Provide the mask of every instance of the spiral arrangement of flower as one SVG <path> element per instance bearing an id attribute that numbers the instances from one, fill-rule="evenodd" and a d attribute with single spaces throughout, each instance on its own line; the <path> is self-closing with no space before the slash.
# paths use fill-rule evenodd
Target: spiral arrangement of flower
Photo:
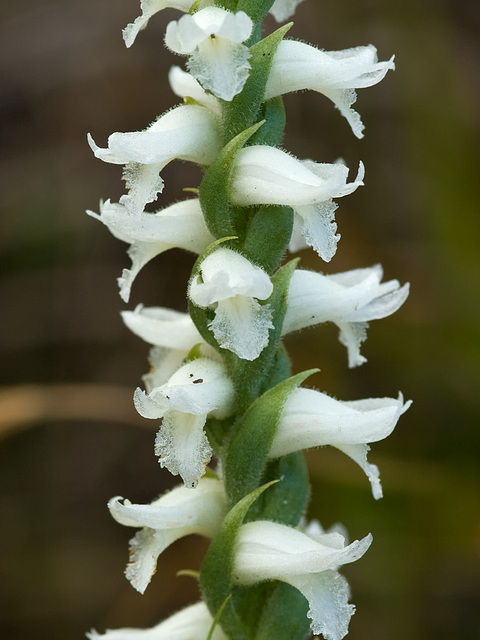
<path id="1" fill-rule="evenodd" d="M 298 258 L 283 258 L 309 245 L 324 261 L 331 261 L 337 250 L 336 200 L 363 186 L 364 168 L 361 162 L 356 177 L 349 182 L 347 166 L 299 159 L 281 148 L 285 119 L 282 95 L 307 88 L 327 96 L 346 119 L 356 137 L 363 137 L 363 123 L 353 107 L 357 89 L 377 84 L 394 65 L 393 60 L 379 62 L 373 45 L 330 52 L 285 37 L 291 23 L 262 38 L 262 22 L 268 12 L 280 23 L 290 17 L 302 0 L 141 0 L 141 15 L 122 32 L 128 48 L 155 13 L 169 7 L 184 13 L 166 27 L 165 46 L 186 58 L 186 71 L 174 66 L 168 76 L 172 91 L 184 101 L 162 115 L 144 131 L 112 134 L 105 149 L 88 139 L 96 158 L 122 166 L 127 191 L 118 203 L 102 202 L 97 217 L 118 238 L 128 243 L 132 264 L 118 279 L 121 296 L 127 303 L 136 275 L 153 257 L 176 246 L 199 254 L 187 286 L 189 314 L 159 307 L 142 307 L 121 313 L 126 326 L 151 345 L 151 371 L 144 377 L 145 389 L 134 391 L 135 408 L 143 417 L 159 422 L 154 448 L 160 464 L 183 482 L 150 504 L 141 506 L 118 496 L 109 502 L 110 513 L 121 524 L 139 529 L 131 540 L 126 577 L 143 594 L 156 570 L 158 555 L 178 538 L 195 533 L 212 539 L 198 576 L 202 600 L 148 630 L 124 629 L 88 633 L 88 638 L 191 640 L 303 640 L 313 632 L 329 640 L 341 640 L 347 633 L 354 606 L 349 603 L 349 586 L 338 567 L 361 558 L 371 544 L 371 534 L 348 544 L 344 530 L 324 531 L 317 521 L 304 521 L 310 490 L 303 450 L 322 445 L 337 447 L 361 467 L 370 482 L 374 499 L 383 496 L 378 468 L 367 460 L 369 444 L 387 437 L 410 404 L 399 397 L 341 401 L 302 385 L 315 369 L 293 376 L 282 338 L 290 332 L 328 321 L 337 325 L 352 368 L 366 361 L 359 351 L 370 321 L 391 315 L 405 302 L 409 288 L 395 280 L 383 282 L 380 265 L 331 275 L 298 269 Z M 163 190 L 162 168 L 178 158 L 204 167 L 202 182 L 186 199 L 152 213 L 144 210 Z"/>

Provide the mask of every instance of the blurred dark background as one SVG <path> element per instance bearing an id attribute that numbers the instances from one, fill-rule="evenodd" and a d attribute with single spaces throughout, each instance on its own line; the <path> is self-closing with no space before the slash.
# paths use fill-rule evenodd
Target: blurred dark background
<path id="1" fill-rule="evenodd" d="M 161 46 L 166 23 L 180 14 L 169 10 L 157 14 L 129 51 L 123 45 L 120 29 L 139 14 L 138 0 L 43 0 L 2 1 L 0 35 L 1 139 L 0 294 L 0 521 L 0 638 L 7 640 L 79 640 L 90 627 L 150 626 L 175 609 L 198 598 L 193 579 L 174 576 L 178 569 L 197 568 L 206 542 L 193 536 L 178 542 L 161 557 L 158 573 L 144 596 L 135 593 L 123 576 L 130 531 L 111 521 L 105 503 L 115 494 L 146 503 L 174 482 L 153 457 L 153 425 L 136 416 L 130 399 L 146 368 L 147 345 L 128 333 L 118 314 L 125 307 L 118 295 L 115 279 L 128 264 L 124 246 L 83 211 L 97 210 L 100 197 L 116 200 L 123 191 L 119 167 L 96 161 L 86 143 L 87 130 L 102 147 L 111 132 L 140 130 L 177 101 L 165 81 L 169 66 L 180 61 Z M 333 326 L 318 327 L 288 339 L 296 371 L 316 366 L 322 370 L 311 382 L 340 399 L 396 395 L 399 389 L 415 402 L 388 440 L 375 444 L 369 459 L 381 467 L 385 498 L 375 503 L 363 473 L 340 453 L 327 448 L 309 453 L 313 485 L 311 511 L 325 526 L 342 521 L 355 539 L 372 530 L 375 544 L 362 561 L 346 568 L 358 609 L 351 625 L 351 639 L 472 640 L 480 637 L 480 532 L 479 491 L 480 344 L 479 325 L 480 241 L 478 160 L 479 138 L 480 5 L 477 0 L 331 1 L 306 0 L 299 8 L 290 35 L 329 50 L 374 43 L 382 60 L 396 54 L 397 70 L 376 87 L 359 91 L 358 108 L 366 125 L 366 138 L 358 142 L 326 97 L 308 92 L 287 97 L 286 148 L 297 155 L 329 163 L 341 155 L 353 169 L 361 158 L 366 163 L 366 187 L 340 201 L 337 219 L 342 237 L 335 259 L 327 266 L 311 252 L 302 253 L 302 266 L 332 272 L 383 263 L 386 278 L 412 282 L 411 297 L 397 315 L 372 325 L 363 352 L 369 363 L 351 372 Z M 140 302 L 184 309 L 185 287 L 193 257 L 173 250 L 152 262 L 135 281 L 130 308 Z M 200 174 L 192 165 L 173 163 L 166 170 L 161 206 L 181 197 L 181 187 L 198 185 Z"/>

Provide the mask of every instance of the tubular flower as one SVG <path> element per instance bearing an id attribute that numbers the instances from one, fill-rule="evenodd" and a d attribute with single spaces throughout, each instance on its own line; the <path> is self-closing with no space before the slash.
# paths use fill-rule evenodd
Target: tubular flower
<path id="1" fill-rule="evenodd" d="M 217 531 L 227 511 L 225 492 L 221 481 L 213 478 L 202 478 L 198 484 L 197 489 L 193 492 L 183 486 L 176 487 L 148 505 L 134 504 L 120 497 L 111 498 L 108 507 L 113 518 L 122 525 L 143 528 L 130 540 L 130 559 L 125 572 L 127 578 L 138 592 L 144 592 L 156 570 L 157 558 L 165 549 L 179 538 L 192 534 L 197 534 L 212 538 Z"/>
<path id="2" fill-rule="evenodd" d="M 371 535 L 345 546 L 345 539 L 340 533 L 317 534 L 310 535 L 288 526 L 268 521 L 256 521 L 242 525 L 238 533 L 233 572 L 233 581 L 238 584 L 249 585 L 268 580 L 280 580 L 289 584 L 298 589 L 309 602 L 308 616 L 312 621 L 311 626 L 313 633 L 323 635 L 326 640 L 341 640 L 347 633 L 350 619 L 355 609 L 353 605 L 348 604 L 349 594 L 348 582 L 335 570 L 338 566 L 358 560 L 366 552 L 372 541 Z"/>
<path id="3" fill-rule="evenodd" d="M 208 230 L 203 217 L 198 199 L 190 199 L 176 203 L 154 213 L 143 212 L 136 216 L 132 216 L 124 205 L 107 201 L 100 204 L 100 215 L 88 210 L 88 214 L 104 223 L 115 237 L 130 244 L 128 254 L 132 262 L 132 268 L 124 269 L 122 275 L 118 280 L 120 295 L 124 301 L 128 302 L 132 285 L 137 275 L 146 263 L 156 256 L 172 248 L 182 248 L 199 254 L 213 241 L 213 237 Z"/>
<path id="4" fill-rule="evenodd" d="M 107 640 L 205 640 L 213 623 L 213 619 L 209 612 L 207 607 L 202 601 L 176 613 L 152 628 L 146 629 L 125 628 L 114 630 L 108 630 L 103 634 L 99 634 L 95 631 L 86 634 L 89 640 L 96 640 L 100 638 Z M 229 640 L 218 624 L 214 630 L 211 640 Z"/>
<path id="5" fill-rule="evenodd" d="M 196 0 L 140 0 L 140 4 L 142 12 L 140 16 L 136 18 L 134 22 L 129 24 L 124 28 L 122 33 L 125 44 L 127 48 L 131 47 L 137 36 L 139 31 L 144 29 L 147 25 L 150 18 L 158 12 L 166 8 L 172 8 L 180 10 L 184 12 L 188 12 Z"/>
<path id="6" fill-rule="evenodd" d="M 222 364 L 208 358 L 198 358 L 180 367 L 172 376 L 167 383 L 152 389 L 148 395 L 137 387 L 134 397 L 136 410 L 145 418 L 154 419 L 164 418 L 156 439 L 155 452 L 162 467 L 166 467 L 174 475 L 180 475 L 187 487 L 196 487 L 212 455 L 212 449 L 203 429 L 208 415 L 220 418 L 226 417 L 233 409 L 234 392 L 233 385 Z"/>
<path id="7" fill-rule="evenodd" d="M 371 45 L 344 50 L 327 52 L 302 42 L 291 40 L 283 40 L 278 46 L 267 83 L 265 93 L 265 100 L 294 91 L 310 89 L 321 93 L 330 99 L 349 123 L 356 137 L 362 138 L 364 126 L 358 113 L 350 107 L 356 100 L 355 89 L 372 86 L 381 81 L 389 70 L 396 68 L 392 59 L 379 63 L 376 48 Z"/>
<path id="8" fill-rule="evenodd" d="M 241 44 L 251 36 L 253 24 L 248 15 L 242 11 L 232 13 L 218 7 L 207 7 L 191 15 L 184 15 L 177 21 L 172 21 L 166 26 L 165 45 L 177 54 L 188 55 L 187 67 L 204 89 L 212 92 L 217 97 L 230 102 L 242 90 L 250 71 L 249 59 L 251 54 L 246 46 Z"/>
<path id="9" fill-rule="evenodd" d="M 108 163 L 125 165 L 124 177 L 129 193 L 120 197 L 120 203 L 124 205 L 131 214 L 140 215 L 146 204 L 155 200 L 158 193 L 162 192 L 164 183 L 159 173 L 168 163 L 175 159 L 182 159 L 206 166 L 212 162 L 220 148 L 219 121 L 212 111 L 199 105 L 181 105 L 165 113 L 144 131 L 123 133 L 115 132 L 108 137 L 108 148 L 103 149 L 97 146 L 89 133 L 88 141 L 96 157 Z"/>
<path id="10" fill-rule="evenodd" d="M 261 305 L 257 300 L 265 300 L 272 294 L 273 286 L 267 273 L 233 250 L 221 248 L 208 255 L 200 265 L 200 274 L 192 279 L 189 289 L 189 297 L 200 308 L 215 307 L 215 317 L 209 326 L 220 346 L 233 352 L 242 359 L 255 360 L 268 343 L 268 330 L 273 327 L 271 320 L 271 311 L 269 305 Z"/>
<path id="11" fill-rule="evenodd" d="M 382 283 L 383 270 L 379 264 L 369 268 L 359 269 L 332 275 L 327 275 L 305 270 L 296 270 L 290 281 L 288 304 L 282 330 L 284 334 L 327 321 L 334 322 L 340 329 L 339 341 L 347 347 L 348 352 L 349 368 L 360 365 L 367 360 L 360 353 L 360 345 L 366 338 L 366 330 L 369 321 L 386 317 L 395 312 L 405 301 L 409 292 L 408 283 L 401 287 L 397 279 Z"/>
<path id="12" fill-rule="evenodd" d="M 259 145 L 241 149 L 237 155 L 232 177 L 230 192 L 231 201 L 234 205 L 245 206 L 263 204 L 291 206 L 296 214 L 301 220 L 301 231 L 308 244 L 312 246 L 322 259 L 328 262 L 333 257 L 340 236 L 336 234 L 337 226 L 334 219 L 334 213 L 337 206 L 332 199 L 350 194 L 363 184 L 364 169 L 362 163 L 355 181 L 347 184 L 348 168 L 342 164 L 322 164 L 307 160 L 301 161 L 281 150 L 270 146 Z"/>
<path id="13" fill-rule="evenodd" d="M 377 499 L 382 498 L 382 490 L 377 466 L 367 462 L 368 443 L 379 441 L 391 434 L 400 416 L 409 408 L 411 401 L 404 403 L 401 393 L 398 399 L 386 398 L 376 398 L 354 401 L 338 401 L 321 392 L 304 388 L 298 388 L 291 392 L 285 403 L 269 454 L 270 458 L 277 458 L 302 449 L 326 445 L 332 445 L 353 459 L 365 472 L 371 484 L 373 496 Z"/>

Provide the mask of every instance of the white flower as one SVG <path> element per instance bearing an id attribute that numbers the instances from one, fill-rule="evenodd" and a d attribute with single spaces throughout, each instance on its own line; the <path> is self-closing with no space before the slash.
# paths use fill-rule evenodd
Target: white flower
<path id="1" fill-rule="evenodd" d="M 152 628 L 148 629 L 124 628 L 113 630 L 108 630 L 103 634 L 99 634 L 95 631 L 86 634 L 89 640 L 96 640 L 100 638 L 107 640 L 205 640 L 213 623 L 213 619 L 206 606 L 202 601 L 176 613 Z M 212 634 L 212 640 L 228 640 L 218 624 Z"/>
<path id="2" fill-rule="evenodd" d="M 285 403 L 269 454 L 272 459 L 303 449 L 331 444 L 353 459 L 365 472 L 371 484 L 373 496 L 377 499 L 382 497 L 382 490 L 379 478 L 379 471 L 377 467 L 367 462 L 368 444 L 384 439 L 393 431 L 400 416 L 409 408 L 411 401 L 404 403 L 400 393 L 398 399 L 388 398 L 376 398 L 354 401 L 338 401 L 321 392 L 304 388 L 298 388 L 291 392 Z"/>
<path id="3" fill-rule="evenodd" d="M 386 317 L 395 312 L 405 301 L 409 292 L 409 284 L 400 287 L 400 283 L 396 280 L 380 283 L 384 272 L 379 264 L 369 268 L 352 270 L 347 272 L 331 275 L 323 275 L 312 271 L 296 270 L 290 280 L 288 304 L 282 330 L 284 334 L 327 321 L 334 322 L 340 329 L 339 339 L 348 349 L 349 366 L 354 367 L 362 364 L 367 359 L 360 355 L 360 344 L 366 337 L 366 330 L 369 321 Z"/>
<path id="4" fill-rule="evenodd" d="M 274 17 L 277 22 L 281 22 L 286 20 L 292 16 L 295 12 L 296 8 L 303 0 L 275 0 L 269 12 Z"/>
<path id="5" fill-rule="evenodd" d="M 208 7 L 190 15 L 184 15 L 177 21 L 172 21 L 167 25 L 165 43 L 168 48 L 177 53 L 189 56 L 187 64 L 188 69 L 204 88 L 223 100 L 230 101 L 236 94 L 240 93 L 249 75 L 250 67 L 248 60 L 251 54 L 246 46 L 241 44 L 251 36 L 253 24 L 248 15 L 242 11 L 232 13 L 218 7 Z"/>
<path id="6" fill-rule="evenodd" d="M 203 308 L 215 307 L 215 317 L 209 326 L 220 346 L 233 352 L 242 359 L 255 360 L 268 343 L 268 330 L 273 327 L 271 320 L 271 311 L 268 305 L 260 305 L 257 300 L 265 300 L 272 294 L 273 286 L 267 273 L 236 252 L 230 249 L 220 248 L 207 256 L 200 266 L 200 273 L 190 283 L 189 296 L 196 305 Z"/>
<path id="7" fill-rule="evenodd" d="M 176 487 L 148 505 L 134 504 L 120 497 L 111 498 L 108 507 L 113 518 L 122 525 L 143 528 L 130 540 L 130 559 L 125 572 L 127 578 L 138 592 L 144 592 L 156 570 L 158 556 L 170 545 L 178 539 L 191 534 L 197 534 L 211 538 L 215 535 L 227 511 L 226 498 L 222 481 L 211 478 L 202 478 L 194 492 L 183 486 Z"/>
<path id="8" fill-rule="evenodd" d="M 191 98 L 200 104 L 205 106 L 210 109 L 219 116 L 221 115 L 221 108 L 219 100 L 211 94 L 206 92 L 194 77 L 189 73 L 176 66 L 172 66 L 169 71 L 168 78 L 172 90 L 179 98 Z"/>
<path id="9" fill-rule="evenodd" d="M 142 212 L 138 215 L 132 216 L 124 205 L 107 201 L 100 204 L 100 215 L 88 210 L 88 214 L 104 223 L 115 237 L 130 244 L 128 254 L 132 261 L 132 268 L 124 269 L 122 275 L 118 280 L 120 295 L 125 302 L 129 301 L 131 287 L 136 276 L 146 263 L 156 256 L 172 248 L 182 248 L 199 254 L 214 240 L 205 223 L 198 199 L 194 198 L 179 202 L 153 213 Z"/>
<path id="10" fill-rule="evenodd" d="M 243 525 L 239 528 L 232 579 L 236 584 L 248 585 L 267 580 L 281 580 L 297 588 L 309 602 L 310 608 L 307 615 L 312 619 L 311 627 L 314 634 L 322 634 L 326 640 L 340 640 L 347 634 L 349 621 L 354 612 L 353 605 L 348 604 L 349 590 L 347 581 L 335 570 L 338 566 L 355 561 L 363 555 L 371 544 L 371 534 L 345 547 L 345 539 L 338 533 L 309 535 L 288 526 L 268 521 L 255 521 Z"/>
<path id="11" fill-rule="evenodd" d="M 355 89 L 372 86 L 381 81 L 389 70 L 396 68 L 392 59 L 379 63 L 376 48 L 372 45 L 364 46 L 338 51 L 325 52 L 303 42 L 291 40 L 282 40 L 279 45 L 274 57 L 265 92 L 265 100 L 290 92 L 307 89 L 315 90 L 325 95 L 332 101 L 349 123 L 353 132 L 358 138 L 362 138 L 364 126 L 358 113 L 350 107 L 356 100 Z"/>
<path id="12" fill-rule="evenodd" d="M 226 417 L 233 409 L 234 393 L 233 385 L 222 364 L 208 358 L 198 358 L 180 367 L 172 376 L 166 384 L 154 388 L 148 395 L 138 388 L 135 392 L 134 400 L 137 411 L 145 418 L 154 419 L 164 418 L 156 439 L 155 450 L 161 466 L 168 468 L 173 475 L 181 475 L 186 487 L 196 487 L 213 453 L 207 437 L 203 430 L 208 415 L 220 418 Z"/>
<path id="13" fill-rule="evenodd" d="M 230 194 L 231 202 L 235 205 L 245 206 L 262 204 L 283 205 L 291 206 L 302 221 L 301 230 L 308 244 L 314 248 L 323 260 L 329 261 L 336 252 L 336 246 L 340 236 L 336 234 L 337 227 L 333 217 L 337 205 L 331 199 L 351 194 L 358 186 L 363 184 L 364 169 L 361 163 L 355 182 L 347 184 L 348 168 L 343 164 L 322 164 L 307 160 L 301 161 L 282 150 L 268 146 L 260 145 L 243 148 L 238 152 L 232 175 Z"/>
<path id="14" fill-rule="evenodd" d="M 173 374 L 178 370 L 193 347 L 199 345 L 202 355 L 221 362 L 221 357 L 215 349 L 203 341 L 192 320 L 188 314 L 161 307 L 152 307 L 146 308 L 138 304 L 134 311 L 127 311 L 121 312 L 122 318 L 127 327 L 136 335 L 155 347 L 150 351 L 149 360 L 152 370 L 142 378 L 148 392 L 166 383 Z"/>
<path id="15" fill-rule="evenodd" d="M 150 18 L 158 12 L 166 8 L 173 8 L 178 9 L 184 12 L 188 12 L 196 0 L 140 0 L 140 4 L 142 12 L 140 16 L 136 18 L 134 22 L 127 25 L 123 30 L 123 38 L 126 46 L 130 47 L 133 43 L 139 31 L 144 29 L 147 25 Z"/>
<path id="16" fill-rule="evenodd" d="M 138 215 L 142 212 L 146 203 L 154 201 L 163 188 L 163 180 L 158 174 L 168 163 L 175 159 L 182 159 L 202 165 L 208 165 L 213 161 L 220 149 L 221 143 L 219 131 L 219 120 L 212 111 L 199 105 L 182 105 L 172 109 L 161 116 L 149 127 L 143 131 L 111 134 L 108 139 L 108 148 L 98 148 L 89 133 L 88 141 L 96 157 L 106 162 L 125 165 L 124 177 L 129 193 L 120 197 L 120 203 L 125 205 L 130 213 Z"/>

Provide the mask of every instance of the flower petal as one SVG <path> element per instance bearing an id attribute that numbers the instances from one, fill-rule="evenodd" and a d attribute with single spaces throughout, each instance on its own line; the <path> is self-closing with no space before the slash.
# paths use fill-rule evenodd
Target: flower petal
<path id="1" fill-rule="evenodd" d="M 195 488 L 203 475 L 212 455 L 212 449 L 203 428 L 206 421 L 206 415 L 198 416 L 170 409 L 165 415 L 155 441 L 155 453 L 159 458 L 160 467 L 165 467 L 174 475 L 181 475 L 186 487 Z"/>
<path id="2" fill-rule="evenodd" d="M 125 628 L 114 630 L 107 630 L 104 634 L 100 634 L 93 630 L 86 634 L 89 640 L 96 640 L 102 638 L 106 640 L 205 640 L 213 623 L 213 619 L 206 606 L 202 601 L 176 613 L 152 628 L 148 629 Z M 212 634 L 212 640 L 228 640 L 218 624 Z"/>
<path id="3" fill-rule="evenodd" d="M 295 12 L 296 8 L 303 0 L 275 0 L 275 1 L 269 11 L 270 14 L 274 17 L 277 22 L 282 22 L 286 20 L 292 16 Z"/>
<path id="4" fill-rule="evenodd" d="M 215 312 L 215 318 L 210 322 L 209 327 L 213 332 L 219 346 L 234 353 L 240 358 L 251 361 L 256 359 L 267 345 L 269 338 L 269 329 L 275 328 L 272 322 L 272 314 L 269 305 L 261 305 L 254 298 L 237 295 L 237 296 L 219 302 Z"/>
<path id="5" fill-rule="evenodd" d="M 140 0 L 142 14 L 136 18 L 134 22 L 127 25 L 122 32 L 124 41 L 127 48 L 132 45 L 139 31 L 144 29 L 147 25 L 150 18 L 159 11 L 168 8 L 174 8 L 185 12 L 189 11 L 195 0 Z"/>
<path id="6" fill-rule="evenodd" d="M 351 617 L 355 611 L 354 605 L 349 604 L 350 590 L 347 580 L 337 572 L 330 569 L 319 574 L 295 576 L 288 579 L 288 583 L 298 589 L 309 602 L 309 609 L 307 616 L 312 619 L 311 627 L 314 634 L 320 634 L 327 640 L 340 640 L 348 634 L 348 628 Z"/>

